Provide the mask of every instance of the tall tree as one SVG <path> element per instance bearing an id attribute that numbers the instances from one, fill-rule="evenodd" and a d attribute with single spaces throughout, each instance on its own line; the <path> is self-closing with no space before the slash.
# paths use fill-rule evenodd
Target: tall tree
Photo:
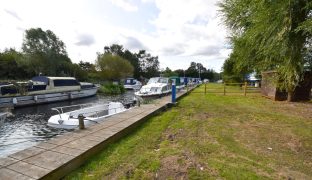
<path id="1" fill-rule="evenodd" d="M 68 74 L 66 67 L 68 67 L 71 63 L 71 61 L 67 55 L 65 44 L 50 30 L 44 31 L 40 28 L 32 28 L 25 31 L 25 35 L 22 46 L 22 49 L 25 54 L 25 56 L 28 60 L 29 63 L 33 68 L 36 74 L 42 73 L 46 75 Z"/>
<path id="2" fill-rule="evenodd" d="M 167 68 L 160 73 L 165 77 L 176 76 L 178 76 L 178 72 L 177 74 L 174 70 L 173 72 L 169 67 L 165 67 Z"/>
<path id="3" fill-rule="evenodd" d="M 3 79 L 25 79 L 29 78 L 30 75 L 31 77 L 31 72 L 28 72 L 28 68 L 24 62 L 23 63 L 23 58 L 22 54 L 18 52 L 14 49 L 6 49 L 4 52 L 0 53 L 0 78 Z"/>
<path id="4" fill-rule="evenodd" d="M 277 0 L 273 1 L 253 0 L 223 0 L 219 5 L 226 24 L 232 31 L 233 52 L 235 55 L 235 66 L 239 68 L 263 70 L 270 70 L 274 69 L 278 71 L 279 87 L 288 91 L 288 101 L 292 101 L 293 92 L 303 75 L 305 47 L 307 46 L 308 41 L 312 36 L 312 30 L 311 26 L 312 22 L 312 2 L 309 0 Z"/>
<path id="5" fill-rule="evenodd" d="M 133 74 L 133 67 L 130 62 L 117 55 L 115 55 L 107 53 L 102 54 L 98 53 L 98 56 L 96 61 L 96 65 L 99 70 L 100 68 L 100 74 L 103 79 L 108 80 L 119 80 L 124 78 L 131 77 Z"/>
<path id="6" fill-rule="evenodd" d="M 153 56 L 149 53 L 148 53 L 144 50 L 140 50 L 137 55 L 139 59 L 139 61 L 140 67 L 142 72 L 141 75 L 146 78 L 150 78 L 152 77 L 159 76 L 159 65 L 158 56 Z"/>

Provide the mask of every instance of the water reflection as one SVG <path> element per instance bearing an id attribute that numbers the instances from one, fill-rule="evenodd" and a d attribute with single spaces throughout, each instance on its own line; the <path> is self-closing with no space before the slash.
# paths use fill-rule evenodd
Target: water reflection
<path id="1" fill-rule="evenodd" d="M 13 116 L 5 119 L 5 121 L 0 124 L 0 157 L 4 157 L 34 145 L 41 141 L 44 141 L 53 137 L 67 132 L 72 130 L 57 129 L 47 126 L 47 122 L 51 115 L 56 114 L 50 109 L 54 107 L 66 106 L 78 104 L 91 103 L 103 103 L 111 101 L 127 102 L 132 100 L 134 95 L 133 91 L 127 91 L 124 95 L 108 96 L 97 96 L 71 101 L 66 101 L 48 104 L 45 104 L 36 106 L 32 106 L 14 109 L 12 112 Z"/>

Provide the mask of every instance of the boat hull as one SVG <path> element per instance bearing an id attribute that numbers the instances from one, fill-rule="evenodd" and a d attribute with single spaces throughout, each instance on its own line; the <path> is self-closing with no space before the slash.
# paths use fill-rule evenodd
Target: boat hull
<path id="1" fill-rule="evenodd" d="M 63 101 L 82 98 L 87 97 L 93 96 L 97 93 L 97 88 L 95 86 L 94 88 L 84 89 L 75 91 L 61 92 L 42 94 L 36 94 L 32 95 L 18 96 L 0 97 L 0 107 L 19 107 L 33 105 L 39 104 L 50 103 L 59 101 Z"/>
<path id="2" fill-rule="evenodd" d="M 140 89 L 142 85 L 124 85 L 124 88 L 128 90 L 139 90 Z"/>

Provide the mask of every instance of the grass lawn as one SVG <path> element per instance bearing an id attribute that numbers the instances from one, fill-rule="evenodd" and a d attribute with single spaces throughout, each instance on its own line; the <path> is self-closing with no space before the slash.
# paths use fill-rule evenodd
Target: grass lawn
<path id="1" fill-rule="evenodd" d="M 275 102 L 255 94 L 246 97 L 239 94 L 228 95 L 195 93 L 204 90 L 204 86 L 200 86 L 192 93 L 180 100 L 176 106 L 146 122 L 134 132 L 117 142 L 112 144 L 100 153 L 88 161 L 85 165 L 68 175 L 65 179 L 176 179 L 290 179 L 310 179 L 312 175 L 312 103 L 297 103 Z M 209 84 L 208 87 L 218 85 Z"/>

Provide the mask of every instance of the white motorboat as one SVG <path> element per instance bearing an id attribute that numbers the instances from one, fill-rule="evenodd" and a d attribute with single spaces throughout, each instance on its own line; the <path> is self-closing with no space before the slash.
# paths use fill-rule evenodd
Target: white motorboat
<path id="1" fill-rule="evenodd" d="M 161 77 L 153 77 L 155 78 L 151 78 L 148 82 L 147 85 L 141 87 L 140 91 L 136 92 L 135 95 L 143 97 L 156 96 L 160 96 L 168 94 L 171 92 L 171 85 L 169 82 L 169 78 Z"/>
<path id="2" fill-rule="evenodd" d="M 14 83 L 0 84 L 0 107 L 15 107 L 54 102 L 81 98 L 95 95 L 98 89 L 95 85 L 91 83 L 79 82 L 73 77 L 57 77 L 38 76 L 31 79 L 33 80 L 26 82 L 18 82 Z"/>
<path id="3" fill-rule="evenodd" d="M 78 116 L 81 115 L 85 116 L 84 120 L 84 125 L 87 126 L 98 123 L 98 122 L 103 120 L 107 117 L 123 112 L 127 110 L 122 103 L 118 102 L 110 102 L 106 104 L 96 104 L 98 105 L 87 104 L 68 106 L 52 108 L 52 110 L 54 110 L 58 112 L 58 114 L 51 116 L 48 121 L 48 126 L 56 128 L 71 129 L 77 128 L 79 125 L 79 121 Z M 67 109 L 72 109 L 74 108 L 79 108 L 79 109 L 67 112 L 63 112 Z"/>
<path id="4" fill-rule="evenodd" d="M 139 81 L 133 78 L 127 78 L 124 83 L 124 87 L 125 89 L 138 90 L 142 87 L 142 83 Z"/>

